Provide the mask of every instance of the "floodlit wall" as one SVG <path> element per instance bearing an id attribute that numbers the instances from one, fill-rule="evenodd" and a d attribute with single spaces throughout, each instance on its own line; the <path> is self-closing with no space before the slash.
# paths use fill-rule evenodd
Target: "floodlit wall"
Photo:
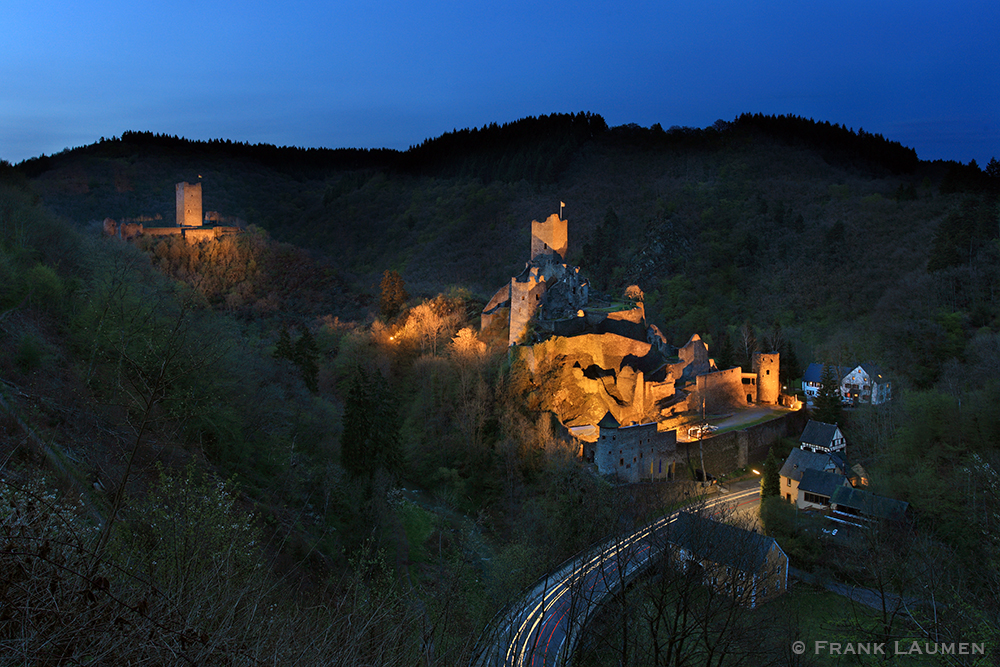
<path id="1" fill-rule="evenodd" d="M 568 224 L 567 220 L 560 219 L 558 214 L 552 214 L 544 222 L 532 221 L 531 226 L 531 260 L 544 255 L 558 254 L 563 262 L 567 256 L 568 244 Z"/>
<path id="2" fill-rule="evenodd" d="M 599 429 L 599 435 L 594 447 L 593 461 L 601 474 L 612 474 L 624 481 L 633 483 L 650 479 L 665 479 L 672 476 L 675 469 L 677 446 L 676 431 L 658 431 L 656 422 L 617 428 Z"/>
<path id="3" fill-rule="evenodd" d="M 202 190 L 201 183 L 190 184 L 185 182 L 176 183 L 176 212 L 177 226 L 189 227 L 194 226 L 199 227 L 203 225 L 202 208 Z"/>
<path id="4" fill-rule="evenodd" d="M 509 345 L 514 345 L 521 341 L 527 330 L 532 318 L 541 306 L 541 300 L 546 288 L 545 280 L 537 280 L 533 272 L 529 274 L 524 282 L 512 277 L 510 284 L 510 310 Z"/>

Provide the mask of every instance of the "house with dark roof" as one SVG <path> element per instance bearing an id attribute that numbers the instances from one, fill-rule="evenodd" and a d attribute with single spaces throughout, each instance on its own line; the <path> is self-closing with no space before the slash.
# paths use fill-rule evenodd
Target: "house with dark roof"
<path id="1" fill-rule="evenodd" d="M 836 424 L 829 424 L 812 420 L 809 420 L 800 438 L 800 447 L 808 451 L 824 453 L 833 452 L 840 452 L 846 457 L 846 440 Z"/>
<path id="2" fill-rule="evenodd" d="M 830 498 L 832 513 L 831 518 L 856 525 L 863 525 L 868 521 L 896 521 L 905 518 L 909 507 L 907 502 L 877 495 L 864 489 L 847 486 L 836 488 Z"/>
<path id="3" fill-rule="evenodd" d="M 823 374 L 824 364 L 815 362 L 809 364 L 802 378 L 802 388 L 807 397 L 807 401 L 811 402 L 818 396 Z M 848 372 L 848 368 L 833 366 L 834 377 L 839 386 L 842 379 Z"/>
<path id="4" fill-rule="evenodd" d="M 838 384 L 842 400 L 846 403 L 869 403 L 876 405 L 888 402 L 892 398 L 891 383 L 877 366 L 868 362 L 853 366 L 833 366 L 834 376 Z M 822 380 L 824 363 L 810 363 L 802 377 L 802 388 L 807 397 L 807 401 L 812 402 L 818 395 Z"/>
<path id="5" fill-rule="evenodd" d="M 891 384 L 887 378 L 874 364 L 864 363 L 855 367 L 843 376 L 841 382 L 841 391 L 845 400 L 855 404 L 860 403 L 869 403 L 876 405 L 891 401 Z"/>
<path id="6" fill-rule="evenodd" d="M 787 591 L 788 558 L 775 540 L 760 533 L 681 511 L 670 524 L 668 541 L 676 563 L 685 570 L 701 577 L 702 583 L 736 598 L 739 603 L 751 608 Z"/>
<path id="7" fill-rule="evenodd" d="M 804 506 L 799 502 L 804 500 L 800 495 L 800 487 L 803 476 L 808 470 L 814 470 L 826 473 L 831 473 L 845 478 L 848 468 L 845 460 L 839 452 L 814 452 L 798 448 L 792 450 L 779 472 L 782 497 L 788 502 L 797 504 L 800 508 Z"/>
<path id="8" fill-rule="evenodd" d="M 811 469 L 804 471 L 799 482 L 797 504 L 799 508 L 824 510 L 830 508 L 832 496 L 837 488 L 850 485 L 848 478 L 841 474 Z"/>

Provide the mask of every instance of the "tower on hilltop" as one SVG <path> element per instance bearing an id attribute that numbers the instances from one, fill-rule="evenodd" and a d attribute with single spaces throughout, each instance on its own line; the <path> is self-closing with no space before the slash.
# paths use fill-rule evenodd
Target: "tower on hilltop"
<path id="1" fill-rule="evenodd" d="M 568 222 L 557 214 L 552 214 L 544 222 L 532 221 L 531 238 L 531 260 L 533 261 L 543 255 L 558 255 L 560 263 L 566 260 L 568 245 Z"/>
<path id="2" fill-rule="evenodd" d="M 203 225 L 202 200 L 202 190 L 201 183 L 190 184 L 186 182 L 176 183 L 176 218 L 178 227 L 199 227 Z"/>

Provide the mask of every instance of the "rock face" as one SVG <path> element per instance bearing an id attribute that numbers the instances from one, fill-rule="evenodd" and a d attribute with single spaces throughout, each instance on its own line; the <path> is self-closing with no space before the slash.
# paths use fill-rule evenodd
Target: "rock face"
<path id="1" fill-rule="evenodd" d="M 563 337 L 555 336 L 534 345 L 517 348 L 519 357 L 540 387 L 543 405 L 555 413 L 565 425 L 595 424 L 608 412 L 622 425 L 655 420 L 659 402 L 675 393 L 673 379 L 669 377 L 657 382 L 647 381 L 647 369 L 663 372 L 664 360 L 651 344 L 610 333 Z"/>

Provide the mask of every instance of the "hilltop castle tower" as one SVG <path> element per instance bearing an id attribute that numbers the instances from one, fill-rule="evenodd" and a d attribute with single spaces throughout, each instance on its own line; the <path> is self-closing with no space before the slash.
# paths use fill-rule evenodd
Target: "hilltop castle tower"
<path id="1" fill-rule="evenodd" d="M 568 247 L 568 222 L 557 214 L 552 214 L 544 222 L 532 221 L 531 226 L 531 260 L 534 261 L 544 255 L 558 255 L 558 261 L 563 263 L 566 259 Z"/>
<path id="2" fill-rule="evenodd" d="M 202 188 L 201 183 L 190 184 L 186 182 L 176 183 L 176 218 L 178 227 L 199 227 L 203 224 L 202 201 Z"/>

